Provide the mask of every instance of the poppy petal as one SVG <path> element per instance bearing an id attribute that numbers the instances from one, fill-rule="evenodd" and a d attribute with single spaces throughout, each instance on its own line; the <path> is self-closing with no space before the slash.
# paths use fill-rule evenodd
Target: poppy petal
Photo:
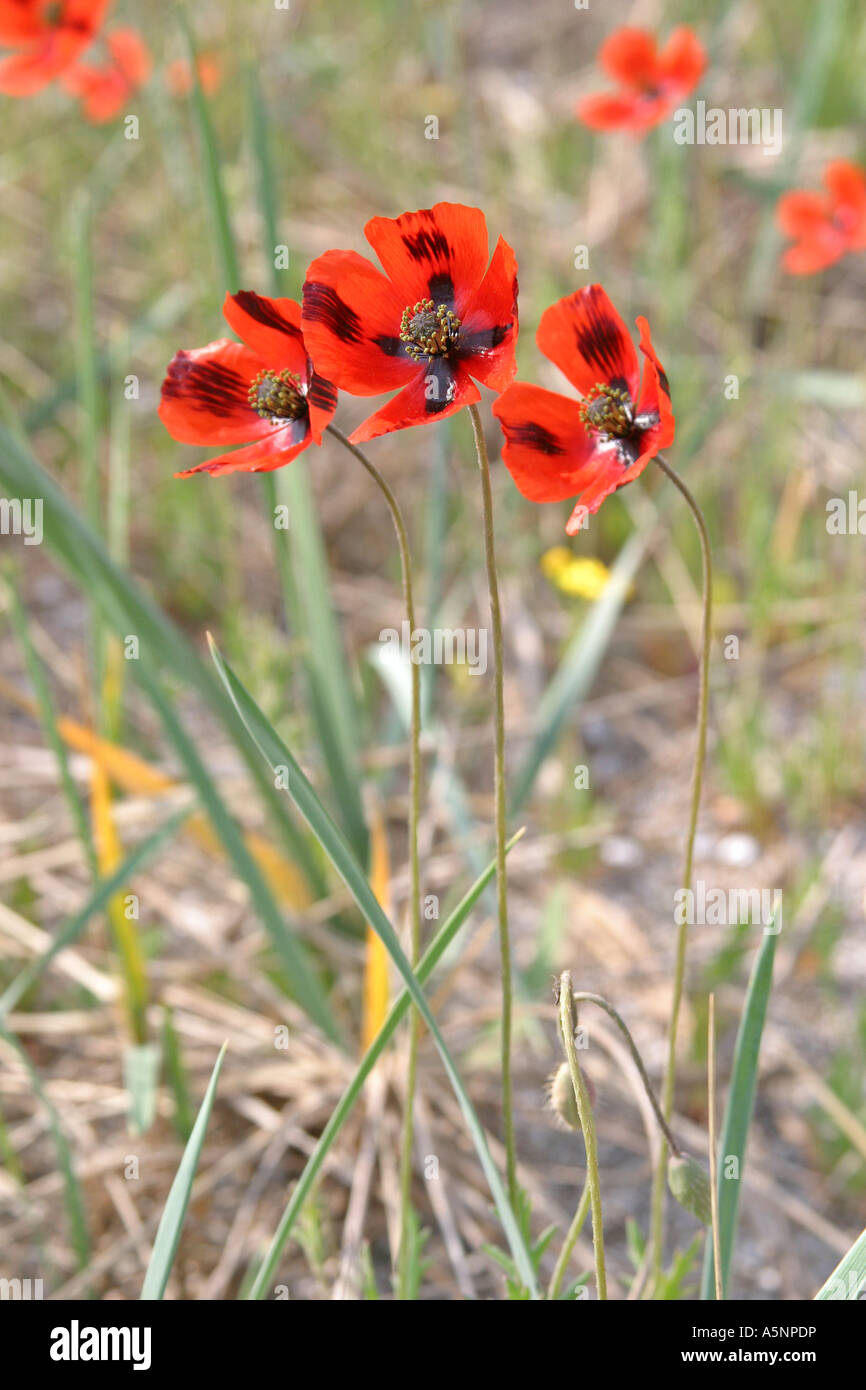
<path id="1" fill-rule="evenodd" d="M 674 438 L 675 424 L 671 403 L 669 382 L 666 374 L 656 354 L 652 343 L 649 325 L 645 317 L 639 316 L 636 321 L 640 334 L 639 346 L 646 359 L 640 393 L 635 412 L 638 419 L 646 415 L 658 417 L 658 424 L 655 428 L 654 442 L 656 451 L 671 444 Z"/>
<path id="2" fill-rule="evenodd" d="M 866 174 L 858 166 L 842 159 L 828 164 L 824 172 L 824 182 L 836 207 L 836 220 L 843 228 L 852 249 L 866 249 Z"/>
<path id="3" fill-rule="evenodd" d="M 329 423 L 336 409 L 338 394 L 336 387 L 314 371 L 307 390 L 307 401 L 312 439 L 317 445 L 321 444 L 322 433 Z"/>
<path id="4" fill-rule="evenodd" d="M 255 354 L 270 367 L 293 372 L 305 383 L 308 375 L 308 356 L 301 327 L 301 311 L 299 303 L 287 298 L 269 298 L 250 291 L 240 291 L 235 294 L 226 294 L 223 306 L 223 314 L 230 327 Z"/>
<path id="5" fill-rule="evenodd" d="M 152 59 L 148 48 L 139 32 L 132 28 L 121 28 L 114 31 L 106 36 L 106 44 L 119 71 L 134 90 L 140 87 L 148 80 L 152 69 Z"/>
<path id="6" fill-rule="evenodd" d="M 640 377 L 637 353 L 626 326 L 601 285 L 593 284 L 559 301 L 544 311 L 538 328 L 537 341 L 540 350 L 559 368 L 582 395 L 588 395 L 598 382 L 626 388 L 633 401 L 637 399 Z"/>
<path id="7" fill-rule="evenodd" d="M 654 85 L 657 72 L 658 55 L 655 37 L 652 33 L 638 28 L 622 27 L 609 36 L 599 50 L 597 60 L 599 65 L 613 80 L 626 86 L 645 88 Z"/>
<path id="8" fill-rule="evenodd" d="M 640 132 L 653 123 L 656 103 L 650 103 L 635 93 L 589 95 L 577 102 L 576 109 L 577 118 L 592 130 L 622 130 Z"/>
<path id="9" fill-rule="evenodd" d="M 418 365 L 407 355 L 399 337 L 404 301 L 387 279 L 366 259 L 353 251 L 328 251 L 309 265 L 303 291 L 302 326 L 307 349 L 318 371 L 340 388 L 357 395 L 375 395 L 405 384 L 413 377 Z"/>
<path id="10" fill-rule="evenodd" d="M 460 317 L 483 278 L 489 258 L 487 225 L 483 212 L 469 206 L 441 202 L 430 209 L 404 214 L 395 219 L 375 217 L 366 224 L 365 234 L 401 300 L 401 309 L 429 297 L 437 304 L 445 304 Z"/>
<path id="11" fill-rule="evenodd" d="M 658 73 L 659 85 L 674 89 L 679 97 L 684 96 L 696 86 L 706 67 L 706 51 L 694 31 L 687 26 L 680 26 L 673 31 L 658 55 Z"/>
<path id="12" fill-rule="evenodd" d="M 818 234 L 802 240 L 790 247 L 782 256 L 782 268 L 789 274 L 803 275 L 816 273 L 835 263 L 845 254 L 849 247 L 844 238 L 831 224 L 825 223 Z"/>
<path id="13" fill-rule="evenodd" d="M 223 339 L 194 350 L 177 352 L 168 367 L 162 390 L 159 415 L 170 434 L 181 443 L 211 445 L 246 443 L 273 433 L 274 426 L 249 406 L 248 397 L 250 383 L 266 365 L 245 346 Z"/>
<path id="14" fill-rule="evenodd" d="M 311 443 L 309 422 L 305 419 L 290 422 L 248 446 L 206 461 L 190 469 L 174 474 L 178 478 L 189 477 L 199 473 L 221 475 L 237 472 L 261 472 L 272 471 L 288 464 Z"/>
<path id="15" fill-rule="evenodd" d="M 827 220 L 827 202 L 825 196 L 816 192 L 801 190 L 793 190 L 784 194 L 779 198 L 776 208 L 776 221 L 780 229 L 790 237 L 800 238 L 814 235 Z"/>
<path id="16" fill-rule="evenodd" d="M 587 471 L 597 453 L 597 440 L 586 430 L 581 417 L 581 404 L 573 399 L 531 384 L 516 382 L 493 403 L 492 412 L 500 422 L 505 439 L 502 453 L 503 459 L 519 491 L 529 500 L 535 502 L 558 502 L 574 497 L 589 476 Z"/>
<path id="17" fill-rule="evenodd" d="M 379 410 L 365 420 L 350 436 L 351 443 L 360 443 L 399 429 L 425 424 L 452 414 L 466 405 L 473 404 L 480 400 L 480 393 L 468 374 L 460 368 L 453 369 L 444 358 L 433 358 L 422 367 L 416 367 L 416 378 Z"/>
<path id="18" fill-rule="evenodd" d="M 516 372 L 515 346 L 518 328 L 518 303 L 517 261 L 512 248 L 500 236 L 487 273 L 465 310 L 460 332 L 460 353 L 466 367 L 472 376 L 494 390 L 501 391 L 511 384 Z"/>

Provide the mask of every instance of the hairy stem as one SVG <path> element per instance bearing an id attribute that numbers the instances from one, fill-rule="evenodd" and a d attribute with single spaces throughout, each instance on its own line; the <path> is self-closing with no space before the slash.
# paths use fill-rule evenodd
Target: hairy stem
<path id="1" fill-rule="evenodd" d="M 518 1195 L 511 1062 L 512 1040 L 512 973 L 508 915 L 506 869 L 506 837 L 505 736 L 503 646 L 501 610 L 495 548 L 492 493 L 489 462 L 480 413 L 475 404 L 468 406 L 472 424 L 482 487 L 484 540 L 494 654 L 495 710 L 495 762 L 494 779 L 497 895 L 502 996 L 501 1041 L 502 1101 L 507 1184 L 510 1203 L 516 1212 Z"/>
<path id="2" fill-rule="evenodd" d="M 548 1287 L 547 1296 L 548 1301 L 557 1301 L 569 1261 L 590 1208 L 590 1191 L 588 1183 L 585 1183 L 577 1208 L 566 1236 Z"/>
<path id="3" fill-rule="evenodd" d="M 703 513 L 689 488 L 660 454 L 654 460 L 682 495 L 692 513 L 700 540 L 702 563 L 703 600 L 696 750 L 692 776 L 689 817 L 685 844 L 682 883 L 685 890 L 691 887 L 695 838 L 700 804 L 707 735 L 710 643 L 712 610 L 712 564 L 709 537 Z M 668 1035 L 668 1056 L 662 1094 L 662 1109 L 665 1120 L 670 1121 L 675 1090 L 677 1033 L 685 978 L 688 922 L 679 923 L 675 952 L 674 981 Z M 662 1268 L 664 1237 L 665 1161 L 662 1151 L 654 1177 L 651 1212 L 652 1273 L 657 1278 Z"/>
<path id="4" fill-rule="evenodd" d="M 585 1080 L 579 1066 L 574 1036 L 576 1020 L 570 971 L 561 974 L 559 986 L 560 1023 L 563 1046 L 568 1064 L 586 1153 L 586 1183 L 590 1196 L 597 1291 L 599 1301 L 607 1300 L 607 1292 L 602 1211 L 596 1134 L 591 1102 Z"/>
<path id="5" fill-rule="evenodd" d="M 420 746 L 421 712 L 420 673 L 418 664 L 410 660 L 411 694 L 409 851 L 410 883 L 410 962 L 414 969 L 420 957 L 421 937 L 420 875 L 418 839 L 421 797 L 421 769 Z M 420 1019 L 417 1008 L 413 1007 L 410 1014 L 408 1054 L 400 1165 L 401 1220 L 398 1265 L 398 1296 L 403 1297 L 409 1281 L 408 1263 L 411 1255 L 409 1232 L 411 1212 L 412 1156 L 414 1133 L 414 1111 Z M 395 495 L 382 475 L 363 453 L 334 424 L 326 427 L 359 461 L 378 487 L 389 509 L 397 537 L 401 563 L 403 592 L 411 640 L 416 628 L 416 620 L 410 551 L 405 523 Z"/>

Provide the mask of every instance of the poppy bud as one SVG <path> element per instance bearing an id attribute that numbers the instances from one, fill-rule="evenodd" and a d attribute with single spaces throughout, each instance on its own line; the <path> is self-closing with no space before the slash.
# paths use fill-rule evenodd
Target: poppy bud
<path id="1" fill-rule="evenodd" d="M 549 1102 L 551 1107 L 566 1127 L 575 1130 L 580 1130 L 580 1122 L 568 1062 L 562 1062 L 549 1081 Z M 596 1093 L 594 1085 L 584 1071 L 584 1078 L 591 1101 L 594 1105 Z"/>
<path id="2" fill-rule="evenodd" d="M 702 1166 L 685 1153 L 669 1158 L 667 1170 L 668 1186 L 676 1201 L 705 1225 L 711 1225 L 711 1192 L 709 1179 Z"/>

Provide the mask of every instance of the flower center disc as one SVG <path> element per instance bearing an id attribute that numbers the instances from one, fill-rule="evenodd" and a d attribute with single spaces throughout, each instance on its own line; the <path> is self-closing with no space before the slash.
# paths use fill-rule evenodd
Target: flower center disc
<path id="1" fill-rule="evenodd" d="M 401 321 L 400 340 L 404 345 L 408 354 L 417 361 L 447 355 L 458 342 L 461 320 L 443 304 L 435 305 L 432 299 L 419 300 L 414 306 L 404 309 Z"/>
<path id="2" fill-rule="evenodd" d="M 587 429 L 609 437 L 625 437 L 630 433 L 634 422 L 633 406 L 628 391 L 602 383 L 597 383 L 585 399 L 580 412 L 581 418 Z"/>
<path id="3" fill-rule="evenodd" d="M 260 417 L 275 422 L 300 418 L 307 410 L 306 400 L 301 390 L 299 377 L 284 370 L 278 373 L 263 371 L 258 374 L 251 384 L 248 395 L 249 404 Z"/>

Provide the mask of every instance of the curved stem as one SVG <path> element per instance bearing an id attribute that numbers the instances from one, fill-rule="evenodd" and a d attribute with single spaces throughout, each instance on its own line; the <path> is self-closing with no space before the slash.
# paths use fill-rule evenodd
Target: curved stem
<path id="1" fill-rule="evenodd" d="M 690 490 L 674 469 L 660 454 L 654 460 L 682 495 L 691 511 L 700 539 L 702 562 L 703 600 L 696 750 L 692 777 L 689 819 L 685 844 L 682 885 L 686 891 L 691 887 L 695 837 L 700 804 L 707 735 L 710 643 L 712 611 L 712 566 L 709 536 L 703 513 Z M 673 992 L 669 1024 L 667 1065 L 662 1092 L 662 1110 L 666 1120 L 670 1121 L 675 1090 L 677 1033 L 685 976 L 688 922 L 679 923 L 676 945 Z M 652 1271 L 657 1277 L 662 1268 L 664 1230 L 665 1162 L 662 1153 L 654 1177 L 651 1213 Z"/>
<path id="2" fill-rule="evenodd" d="M 617 1025 L 624 1037 L 631 1056 L 638 1070 L 646 1094 L 651 1105 L 665 1140 L 673 1156 L 679 1158 L 681 1151 L 657 1100 L 639 1052 L 627 1026 L 615 1008 L 602 996 L 587 992 L 574 992 L 575 1003 L 586 1002 L 593 1003 L 605 1011 Z"/>
<path id="3" fill-rule="evenodd" d="M 411 660 L 411 640 L 416 628 L 416 621 L 410 552 L 406 528 L 397 499 L 383 476 L 364 454 L 332 423 L 326 429 L 343 444 L 364 467 L 379 489 L 389 509 L 397 537 L 401 563 L 403 591 L 410 636 L 410 667 L 411 689 L 409 857 L 410 877 L 410 962 L 414 969 L 420 956 L 421 936 L 420 874 L 418 835 L 420 816 L 421 780 L 420 740 L 421 718 L 420 670 L 417 663 Z M 401 1218 L 398 1266 L 398 1297 L 405 1297 L 409 1283 L 411 1247 L 409 1228 L 411 1216 L 412 1158 L 418 1045 L 420 1032 L 420 1015 L 414 1006 L 410 1014 L 409 1041 L 400 1166 Z"/>
<path id="4" fill-rule="evenodd" d="M 471 417 L 479 469 L 481 474 L 485 552 L 494 653 L 495 709 L 495 757 L 494 780 L 496 853 L 496 871 L 502 998 L 501 1041 L 502 1104 L 508 1192 L 512 1210 L 517 1211 L 518 1194 L 511 1066 L 512 1030 L 512 974 L 507 899 L 506 848 L 505 726 L 502 622 L 495 548 L 492 493 L 489 462 L 481 417 L 476 404 L 467 406 Z"/>
<path id="5" fill-rule="evenodd" d="M 557 1301 L 568 1263 L 590 1208 L 590 1191 L 588 1181 L 584 1186 L 577 1208 L 566 1236 L 548 1287 L 547 1296 L 548 1301 Z"/>
<path id="6" fill-rule="evenodd" d="M 586 1154 L 587 1186 L 589 1190 L 592 1216 L 593 1242 L 598 1300 L 603 1301 L 607 1298 L 604 1240 L 597 1144 L 592 1107 L 586 1083 L 579 1066 L 574 1038 L 576 1022 L 570 972 L 564 971 L 560 978 L 560 1022 L 562 1039 L 571 1077 Z"/>

